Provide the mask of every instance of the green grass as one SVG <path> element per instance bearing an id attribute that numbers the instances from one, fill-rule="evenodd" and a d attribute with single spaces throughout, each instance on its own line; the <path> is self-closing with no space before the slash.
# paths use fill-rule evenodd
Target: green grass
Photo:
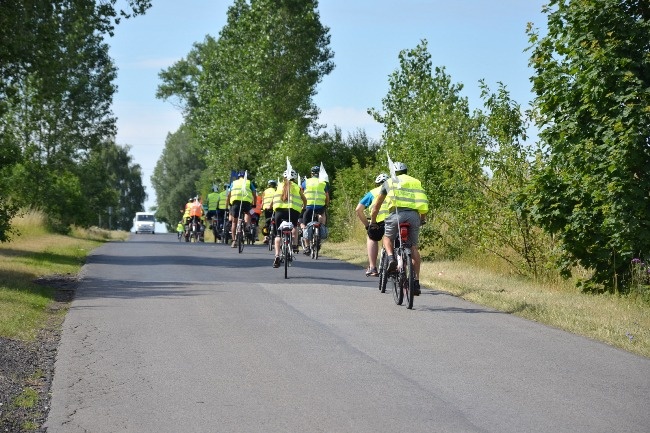
<path id="1" fill-rule="evenodd" d="M 11 242 L 0 244 L 0 336 L 25 341 L 33 341 L 39 332 L 52 319 L 61 319 L 64 312 L 51 311 L 48 307 L 54 301 L 55 289 L 36 284 L 34 280 L 43 276 L 55 274 L 65 274 L 76 275 L 80 270 L 89 252 L 106 240 L 125 239 L 129 233 L 121 232 L 113 232 L 97 229 L 81 229 L 73 228 L 72 236 L 67 236 L 49 233 L 46 227 L 43 216 L 37 212 L 27 212 L 11 222 L 20 234 L 12 236 Z"/>
<path id="2" fill-rule="evenodd" d="M 29 387 L 26 387 L 21 394 L 16 397 L 13 401 L 13 405 L 15 408 L 30 409 L 35 407 L 38 402 L 39 396 L 37 392 L 33 389 Z"/>
<path id="3" fill-rule="evenodd" d="M 506 274 L 490 267 L 459 261 L 423 262 L 421 269 L 420 281 L 423 286 L 444 291 L 472 302 L 578 334 L 650 358 L 650 305 L 638 297 L 613 295 L 595 295 L 582 293 L 570 282 L 560 281 L 553 284 L 543 284 L 520 277 Z M 368 265 L 364 240 L 342 243 L 325 242 L 322 253 L 364 267 Z"/>

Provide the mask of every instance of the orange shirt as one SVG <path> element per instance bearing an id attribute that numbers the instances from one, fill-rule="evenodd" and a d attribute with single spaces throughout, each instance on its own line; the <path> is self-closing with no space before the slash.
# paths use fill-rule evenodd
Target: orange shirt
<path id="1" fill-rule="evenodd" d="M 203 210 L 201 202 L 197 201 L 192 204 L 190 211 L 190 216 L 196 216 L 200 217 L 202 214 Z"/>

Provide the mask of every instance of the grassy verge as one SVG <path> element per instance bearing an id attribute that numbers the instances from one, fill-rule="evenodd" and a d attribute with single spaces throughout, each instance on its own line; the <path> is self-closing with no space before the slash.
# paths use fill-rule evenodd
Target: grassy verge
<path id="1" fill-rule="evenodd" d="M 34 280 L 45 275 L 58 274 L 74 275 L 78 273 L 88 253 L 105 240 L 124 238 L 129 235 L 97 229 L 82 230 L 74 228 L 71 236 L 48 233 L 41 214 L 32 212 L 14 220 L 12 224 L 18 230 L 19 236 L 13 236 L 12 242 L 0 244 L 0 336 L 23 341 L 31 341 L 37 336 L 38 332 L 48 321 L 52 315 L 60 315 L 64 313 L 49 310 L 48 305 L 54 300 L 54 289 L 36 284 Z"/>
<path id="2" fill-rule="evenodd" d="M 422 263 L 420 279 L 422 285 L 437 290 L 441 290 L 475 303 L 506 312 L 593 339 L 650 358 L 650 305 L 632 297 L 608 295 L 591 295 L 582 293 L 570 284 L 544 285 L 521 278 L 499 274 L 468 263 L 443 261 Z M 367 258 L 365 251 L 365 243 L 353 242 L 337 243 L 325 242 L 322 253 L 366 268 Z"/>

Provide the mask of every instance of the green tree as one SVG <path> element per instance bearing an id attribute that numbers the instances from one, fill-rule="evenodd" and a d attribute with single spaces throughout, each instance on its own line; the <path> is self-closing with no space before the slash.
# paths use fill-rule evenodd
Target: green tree
<path id="1" fill-rule="evenodd" d="M 157 219 L 166 224 L 169 231 L 175 231 L 177 222 L 181 219 L 181 211 L 189 197 L 193 197 L 199 193 L 201 186 L 199 182 L 206 167 L 204 162 L 193 143 L 193 139 L 189 126 L 183 125 L 175 133 L 168 134 L 162 154 L 156 164 L 151 180 L 154 189 L 156 193 L 158 206 L 156 212 Z"/>
<path id="2" fill-rule="evenodd" d="M 426 41 L 422 41 L 415 49 L 401 51 L 399 55 L 400 67 L 389 77 L 389 92 L 382 100 L 382 112 L 375 109 L 369 111 L 378 122 L 384 124 L 383 140 L 392 160 L 407 163 L 410 174 L 422 180 L 429 199 L 431 215 L 430 222 L 423 230 L 423 245 L 431 247 L 435 240 L 440 246 L 439 254 L 446 256 L 455 256 L 464 250 L 473 235 L 472 226 L 466 219 L 466 206 L 481 195 L 481 185 L 486 181 L 481 165 L 484 150 L 479 139 L 479 123 L 470 113 L 467 99 L 461 96 L 462 84 L 452 84 L 451 78 L 442 67 L 433 69 Z"/>
<path id="3" fill-rule="evenodd" d="M 83 214 L 79 216 L 77 223 L 86 226 L 97 224 L 107 228 L 109 220 L 111 221 L 111 229 L 118 229 L 127 231 L 131 228 L 133 216 L 136 212 L 144 210 L 144 203 L 147 197 L 142 181 L 142 171 L 139 165 L 132 162 L 129 146 L 120 146 L 111 142 L 90 153 L 88 157 L 80 167 L 79 176 L 82 181 L 81 188 L 85 203 Z M 112 211 L 109 216 L 109 207 Z"/>
<path id="4" fill-rule="evenodd" d="M 548 14 L 548 33 L 542 37 L 536 29 L 529 29 L 531 48 L 530 64 L 536 70 L 532 82 L 536 96 L 537 121 L 543 146 L 540 157 L 541 162 L 530 189 L 528 201 L 539 223 L 560 240 L 562 249 L 561 264 L 564 275 L 568 275 L 575 264 L 594 271 L 593 277 L 583 286 L 589 290 L 625 290 L 632 257 L 648 258 L 650 250 L 650 91 L 650 6 L 646 0 L 551 0 L 544 12 Z"/>
<path id="5" fill-rule="evenodd" d="M 116 0 L 96 2 L 92 0 L 7 0 L 0 3 L 0 141 L 3 146 L 2 167 L 3 183 L 12 185 L 12 189 L 4 189 L 0 199 L 0 241 L 5 241 L 10 219 L 19 206 L 41 207 L 57 226 L 70 220 L 70 212 L 80 211 L 69 207 L 78 205 L 79 182 L 76 178 L 76 167 L 86 153 L 114 134 L 114 122 L 110 110 L 114 88 L 115 69 L 108 54 L 108 46 L 103 43 L 103 37 L 112 33 L 120 19 L 144 13 L 151 4 L 149 0 L 129 0 L 126 11 L 115 8 Z"/>
<path id="6" fill-rule="evenodd" d="M 231 169 L 248 169 L 255 175 L 259 161 L 283 141 L 287 147 L 299 143 L 307 145 L 309 128 L 315 128 L 318 111 L 312 99 L 316 91 L 316 86 L 333 68 L 328 29 L 321 24 L 315 0 L 300 1 L 288 0 L 235 0 L 228 12 L 228 19 L 217 41 L 208 37 L 203 44 L 196 45 L 188 57 L 162 73 L 163 84 L 159 88 L 158 95 L 166 99 L 172 97 L 180 98 L 186 111 L 186 120 L 197 138 L 196 143 L 206 155 L 208 164 L 218 177 L 225 177 Z"/>

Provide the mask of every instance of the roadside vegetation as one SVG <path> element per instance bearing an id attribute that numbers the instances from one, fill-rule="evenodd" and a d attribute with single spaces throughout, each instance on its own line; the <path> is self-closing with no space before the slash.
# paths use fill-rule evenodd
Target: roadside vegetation
<path id="1" fill-rule="evenodd" d="M 55 298 L 55 289 L 37 283 L 39 277 L 56 275 L 76 277 L 89 252 L 105 241 L 123 239 L 127 236 L 127 232 L 111 232 L 97 228 L 79 229 L 73 227 L 70 236 L 50 232 L 47 226 L 45 216 L 40 212 L 30 211 L 13 220 L 12 225 L 16 228 L 17 234 L 12 242 L 0 244 L 0 321 L 0 337 L 31 341 L 37 336 L 39 330 L 45 326 L 53 317 L 64 313 L 60 311 L 54 312 L 47 307 Z"/>
<path id="2" fill-rule="evenodd" d="M 458 260 L 423 261 L 421 269 L 420 282 L 426 288 L 451 294 L 471 302 L 574 333 L 646 357 L 650 357 L 650 303 L 638 296 L 626 294 L 604 294 L 596 296 L 581 291 L 572 280 L 557 279 L 553 282 L 538 282 L 529 278 L 512 274 L 503 263 L 487 260 L 485 254 Z M 357 235 L 345 242 L 324 242 L 322 253 L 363 267 L 368 266 L 363 228 L 359 224 Z"/>

